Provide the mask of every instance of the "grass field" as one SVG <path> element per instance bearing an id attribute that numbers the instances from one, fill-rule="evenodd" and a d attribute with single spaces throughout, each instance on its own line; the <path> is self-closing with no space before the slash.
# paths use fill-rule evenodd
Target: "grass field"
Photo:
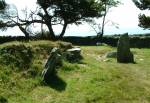
<path id="1" fill-rule="evenodd" d="M 150 103 L 150 49 L 132 49 L 135 57 L 135 64 L 125 64 L 117 63 L 116 59 L 108 58 L 104 58 L 105 53 L 117 49 L 107 46 L 85 46 L 81 47 L 82 51 L 83 60 L 81 62 L 72 64 L 64 61 L 64 65 L 57 70 L 57 75 L 49 85 L 44 85 L 41 81 L 41 73 L 43 69 L 44 63 L 49 54 L 52 47 L 57 46 L 57 43 L 46 41 L 33 41 L 29 43 L 12 42 L 0 45 L 0 103 L 8 103 L 69 103 Z"/>

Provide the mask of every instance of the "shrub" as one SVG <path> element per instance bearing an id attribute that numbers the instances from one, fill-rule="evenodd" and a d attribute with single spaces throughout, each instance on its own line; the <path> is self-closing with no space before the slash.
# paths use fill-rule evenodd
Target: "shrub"
<path id="1" fill-rule="evenodd" d="M 36 76 L 41 74 L 42 67 L 40 66 L 42 65 L 35 64 L 37 65 L 33 65 L 27 72 L 30 76 L 31 77 L 36 77 Z"/>
<path id="2" fill-rule="evenodd" d="M 1 63 L 7 65 L 13 65 L 21 69 L 24 68 L 29 68 L 32 62 L 32 60 L 33 56 L 32 51 L 30 47 L 27 47 L 23 45 L 14 45 L 10 46 L 7 46 L 1 49 L 0 50 L 0 56 L 1 54 L 0 61 Z"/>
<path id="3" fill-rule="evenodd" d="M 0 96 L 0 103 L 8 103 L 8 100 L 2 96 Z"/>

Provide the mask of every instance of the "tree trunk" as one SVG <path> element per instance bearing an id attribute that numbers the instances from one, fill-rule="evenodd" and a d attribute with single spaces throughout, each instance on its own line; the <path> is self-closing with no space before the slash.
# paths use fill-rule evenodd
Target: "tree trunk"
<path id="1" fill-rule="evenodd" d="M 52 40 L 56 40 L 56 38 L 55 34 L 53 30 L 51 21 L 52 17 L 50 16 L 49 15 L 46 9 L 43 9 L 46 15 L 45 16 L 43 19 L 44 19 L 49 30 L 49 32 L 48 39 Z"/>
<path id="2" fill-rule="evenodd" d="M 28 42 L 30 38 L 28 31 L 27 33 L 26 28 L 25 30 L 22 26 L 18 25 L 20 30 L 25 34 L 25 38 Z"/>
<path id="3" fill-rule="evenodd" d="M 44 32 L 43 27 L 43 23 L 41 23 L 41 37 L 44 38 Z M 43 17 L 42 20 L 43 22 Z"/>
<path id="4" fill-rule="evenodd" d="M 103 42 L 103 37 L 105 26 L 105 21 L 107 12 L 106 8 L 107 10 L 106 6 L 107 6 L 105 3 L 105 12 L 103 18 L 102 27 L 100 37 L 100 41 Z"/>
<path id="5" fill-rule="evenodd" d="M 49 30 L 49 32 L 48 39 L 52 40 L 56 40 L 56 37 L 52 27 L 51 21 L 49 22 L 46 23 L 46 24 Z"/>
<path id="6" fill-rule="evenodd" d="M 61 33 L 60 34 L 59 39 L 62 39 L 64 35 L 68 24 L 66 23 L 65 22 Z"/>

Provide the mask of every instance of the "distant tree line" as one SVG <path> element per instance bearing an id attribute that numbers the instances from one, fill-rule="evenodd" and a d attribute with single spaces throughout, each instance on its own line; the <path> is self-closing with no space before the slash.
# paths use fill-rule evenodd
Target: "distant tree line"
<path id="1" fill-rule="evenodd" d="M 88 37 L 67 37 L 62 40 L 69 42 L 70 42 L 76 45 L 80 45 L 89 46 L 87 45 L 95 46 L 98 44 L 96 43 L 101 43 L 101 40 L 99 39 L 95 36 L 95 37 L 90 36 Z M 150 35 L 148 36 L 130 36 L 130 46 L 133 48 L 150 48 Z M 104 43 L 111 46 L 116 47 L 119 39 L 121 37 L 119 36 L 104 36 L 103 39 L 103 43 Z"/>
<path id="2" fill-rule="evenodd" d="M 79 45 L 88 46 L 88 45 L 92 46 L 96 46 L 97 44 L 101 42 L 100 39 L 97 38 L 97 36 L 91 36 L 87 37 L 64 37 L 62 40 L 64 41 L 73 43 L 75 45 Z M 150 48 L 150 34 L 145 34 L 147 35 L 140 35 L 130 36 L 130 46 L 136 48 Z M 116 47 L 117 45 L 118 40 L 120 36 L 121 35 L 116 35 L 114 36 L 104 36 L 103 39 L 103 43 L 104 43 L 111 46 Z M 0 36 L 0 44 L 12 41 L 25 41 L 25 37 L 23 36 L 19 36 L 13 37 L 9 36 L 5 37 Z M 30 39 L 33 40 L 50 40 L 46 37 L 39 37 L 31 36 Z"/>

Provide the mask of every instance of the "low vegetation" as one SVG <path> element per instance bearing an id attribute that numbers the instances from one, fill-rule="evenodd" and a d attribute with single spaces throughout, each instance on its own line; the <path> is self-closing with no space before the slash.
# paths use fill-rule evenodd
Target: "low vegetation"
<path id="1" fill-rule="evenodd" d="M 47 85 L 42 82 L 41 73 L 43 69 L 46 59 L 47 59 L 52 48 L 56 46 L 59 46 L 59 42 L 41 41 L 30 41 L 29 43 L 21 42 L 15 42 L 5 43 L 0 46 L 0 103 L 150 103 L 150 71 L 149 67 L 150 61 L 150 49 L 137 49 L 133 48 L 132 51 L 135 56 L 135 64 L 125 64 L 117 63 L 115 58 L 105 58 L 104 55 L 109 51 L 116 50 L 116 48 L 108 46 L 85 46 L 81 47 L 82 51 L 83 60 L 77 63 L 70 63 L 63 61 L 64 65 L 57 70 L 57 75 L 53 78 L 51 84 Z"/>
<path id="2" fill-rule="evenodd" d="M 76 45 L 90 46 L 97 45 L 95 44 L 100 43 L 100 39 L 95 36 L 81 37 L 71 36 L 73 37 L 67 36 L 69 37 L 65 37 L 61 40 L 68 42 L 70 42 Z M 135 34 L 133 35 L 129 35 L 130 37 L 130 46 L 134 48 L 150 48 L 150 34 Z M 103 38 L 103 43 L 105 43 L 114 47 L 118 46 L 117 45 L 117 44 L 119 37 L 123 34 L 118 35 L 120 34 L 116 35 L 105 35 Z M 0 44 L 6 43 L 12 41 L 16 40 L 19 41 L 25 41 L 25 37 L 23 36 L 18 36 L 14 37 L 8 36 L 4 37 L 6 36 L 0 36 Z M 48 38 L 47 37 L 43 37 L 37 36 L 39 35 L 43 35 L 41 34 L 40 33 L 36 36 L 30 37 L 30 40 L 48 40 Z M 47 35 L 48 33 L 47 31 L 44 35 Z"/>

